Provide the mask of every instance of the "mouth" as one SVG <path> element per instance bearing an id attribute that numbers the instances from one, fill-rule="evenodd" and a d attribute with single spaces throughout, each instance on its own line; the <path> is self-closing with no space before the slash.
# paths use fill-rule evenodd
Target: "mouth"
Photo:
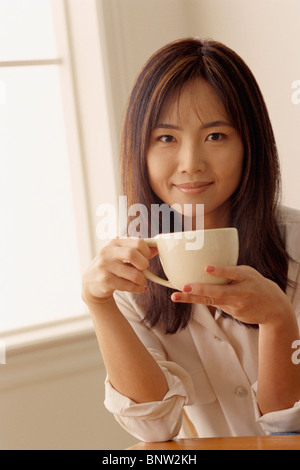
<path id="1" fill-rule="evenodd" d="M 214 182 L 188 182 L 190 183 L 177 184 L 173 185 L 181 192 L 187 194 L 198 194 L 203 192 L 207 190 L 213 183 Z"/>

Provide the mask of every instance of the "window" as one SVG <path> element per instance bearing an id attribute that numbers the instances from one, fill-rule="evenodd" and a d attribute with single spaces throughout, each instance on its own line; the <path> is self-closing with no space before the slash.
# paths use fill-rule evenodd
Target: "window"
<path id="1" fill-rule="evenodd" d="M 81 298 L 81 277 L 80 252 L 76 227 L 76 212 L 74 208 L 74 191 L 66 138 L 66 132 L 63 112 L 60 77 L 60 68 L 63 62 L 57 55 L 53 22 L 52 0 L 0 0 L 0 313 L 0 332 L 81 315 L 86 311 Z"/>

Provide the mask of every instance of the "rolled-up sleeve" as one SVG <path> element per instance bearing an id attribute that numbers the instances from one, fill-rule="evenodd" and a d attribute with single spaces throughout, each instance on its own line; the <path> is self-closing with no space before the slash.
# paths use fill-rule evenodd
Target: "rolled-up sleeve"
<path id="1" fill-rule="evenodd" d="M 172 439 L 179 433 L 182 422 L 183 406 L 191 404 L 194 399 L 194 388 L 192 378 L 186 370 L 174 362 L 168 361 L 164 350 L 157 337 L 141 321 L 133 307 L 126 300 L 126 296 L 118 297 L 118 303 L 119 307 L 128 320 L 143 343 L 162 370 L 166 378 L 169 390 L 161 401 L 138 403 L 123 395 L 114 388 L 107 377 L 105 383 L 105 399 L 104 403 L 106 407 L 115 417 L 118 422 L 131 434 L 140 440 L 149 442 L 166 441 Z"/>
<path id="2" fill-rule="evenodd" d="M 257 382 L 252 386 L 252 392 L 256 422 L 259 423 L 266 435 L 270 435 L 276 433 L 300 433 L 300 401 L 296 402 L 292 408 L 270 412 L 262 415 L 259 409 L 256 396 Z"/>
<path id="3" fill-rule="evenodd" d="M 256 422 L 260 424 L 264 432 L 268 435 L 276 433 L 300 433 L 300 401 L 296 402 L 293 407 L 287 409 L 270 412 L 262 415 L 258 407 L 256 394 L 257 392 L 257 381 L 252 386 L 252 394 L 254 405 L 255 416 Z M 286 222 L 286 237 L 287 247 L 289 254 L 294 261 L 289 263 L 289 278 L 294 282 L 296 286 L 300 286 L 300 254 L 299 250 L 300 232 L 299 230 L 300 216 L 298 211 L 291 210 L 292 220 Z M 300 288 L 288 287 L 287 292 L 294 308 L 299 327 L 300 329 Z"/>
<path id="4" fill-rule="evenodd" d="M 169 389 L 162 401 L 140 403 L 136 403 L 113 388 L 108 379 L 106 379 L 105 386 L 106 395 L 105 400 L 105 405 L 108 410 L 113 413 L 117 421 L 131 434 L 140 440 L 150 442 L 166 441 L 171 439 L 178 435 L 181 427 L 183 406 L 190 403 L 194 393 L 192 381 L 189 375 L 183 369 L 176 365 L 171 363 L 161 362 L 159 364 L 165 375 Z"/>

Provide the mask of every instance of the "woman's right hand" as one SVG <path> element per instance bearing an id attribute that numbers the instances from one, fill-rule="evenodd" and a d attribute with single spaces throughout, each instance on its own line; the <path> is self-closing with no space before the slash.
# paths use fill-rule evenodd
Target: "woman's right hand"
<path id="1" fill-rule="evenodd" d="M 100 250 L 99 254 L 93 260 L 83 276 L 82 285 L 82 297 L 85 303 L 102 303 L 111 299 L 115 290 L 125 291 L 137 293 L 144 293 L 146 278 L 142 271 L 148 268 L 149 260 L 157 254 L 157 249 L 152 247 L 150 248 L 143 239 L 135 238 L 118 238 L 112 240 Z"/>

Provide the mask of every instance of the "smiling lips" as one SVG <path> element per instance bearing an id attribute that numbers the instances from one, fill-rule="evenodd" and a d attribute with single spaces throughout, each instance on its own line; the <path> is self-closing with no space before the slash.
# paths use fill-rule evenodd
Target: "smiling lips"
<path id="1" fill-rule="evenodd" d="M 204 192 L 210 186 L 214 183 L 210 182 L 189 182 L 191 183 L 176 184 L 175 187 L 180 191 L 183 193 L 188 194 L 198 194 Z"/>

